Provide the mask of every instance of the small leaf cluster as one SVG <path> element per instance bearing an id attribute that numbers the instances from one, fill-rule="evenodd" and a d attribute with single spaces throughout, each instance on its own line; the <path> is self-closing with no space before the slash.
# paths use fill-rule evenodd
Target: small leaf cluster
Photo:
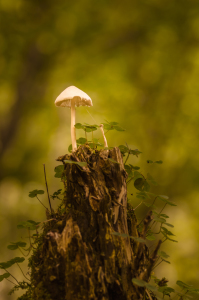
<path id="1" fill-rule="evenodd" d="M 161 300 L 165 299 L 165 296 L 171 297 L 171 293 L 172 293 L 179 297 L 179 299 L 183 300 L 187 300 L 192 298 L 192 296 L 188 294 L 191 293 L 199 294 L 199 289 L 194 288 L 190 285 L 186 284 L 181 281 L 177 281 L 176 284 L 182 289 L 181 292 L 175 290 L 167 285 L 168 280 L 165 279 L 167 278 L 157 279 L 156 275 L 151 277 L 154 279 L 155 285 L 153 285 L 143 280 L 142 280 L 135 278 L 132 279 L 132 282 L 136 285 L 140 287 L 142 287 L 153 292 L 158 292 L 163 294 L 163 298 L 160 297 L 156 295 L 157 300 Z"/>

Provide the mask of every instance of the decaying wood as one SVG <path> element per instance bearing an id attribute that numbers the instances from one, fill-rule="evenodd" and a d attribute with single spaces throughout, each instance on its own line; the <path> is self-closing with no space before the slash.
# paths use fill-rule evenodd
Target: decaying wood
<path id="1" fill-rule="evenodd" d="M 63 179 L 65 188 L 65 203 L 66 211 L 61 220 L 51 222 L 51 226 L 41 242 L 42 246 L 36 253 L 39 258 L 32 268 L 32 278 L 35 286 L 33 299 L 62 299 L 73 300 L 78 299 L 107 300 L 111 299 L 118 300 L 143 299 L 144 293 L 147 300 L 151 297 L 148 291 L 132 283 L 132 277 L 148 281 L 157 257 L 157 252 L 160 246 L 160 241 L 153 253 L 149 255 L 148 247 L 144 244 L 129 238 L 131 236 L 145 238 L 148 226 L 152 218 L 150 212 L 145 219 L 142 232 L 139 234 L 137 230 L 137 221 L 132 207 L 127 202 L 127 191 L 126 184 L 127 174 L 124 168 L 122 155 L 118 147 L 110 150 L 93 151 L 85 145 L 80 147 L 70 155 L 66 155 L 58 158 L 65 166 Z M 67 164 L 63 161 L 68 159 L 78 162 L 86 162 L 87 166 L 81 167 L 75 164 Z M 113 233 L 119 233 L 129 235 L 124 237 Z"/>

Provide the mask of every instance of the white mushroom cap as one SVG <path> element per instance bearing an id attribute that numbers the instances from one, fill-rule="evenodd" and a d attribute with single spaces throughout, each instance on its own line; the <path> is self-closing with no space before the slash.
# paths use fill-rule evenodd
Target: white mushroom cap
<path id="1" fill-rule="evenodd" d="M 71 107 L 71 101 L 72 99 L 75 100 L 75 105 L 76 107 L 83 106 L 93 106 L 91 98 L 84 92 L 76 87 L 75 86 L 71 86 L 67 88 L 56 98 L 55 103 L 56 106 L 67 107 Z"/>

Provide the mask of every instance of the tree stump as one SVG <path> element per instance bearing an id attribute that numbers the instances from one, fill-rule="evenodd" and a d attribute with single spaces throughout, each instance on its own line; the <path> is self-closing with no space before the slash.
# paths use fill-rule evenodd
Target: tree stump
<path id="1" fill-rule="evenodd" d="M 45 300 L 45 299 L 60 300 L 64 299 L 71 300 L 87 299 L 92 300 L 119 300 L 157 299 L 143 288 L 132 283 L 132 277 L 148 281 L 150 277 L 151 271 L 157 257 L 160 241 L 153 253 L 149 255 L 148 247 L 143 243 L 129 238 L 129 236 L 145 238 L 148 226 L 152 219 L 150 211 L 144 221 L 142 232 L 138 234 L 137 221 L 132 206 L 127 203 L 127 189 L 126 184 L 127 174 L 124 168 L 123 157 L 118 147 L 110 150 L 92 150 L 88 145 L 83 145 L 70 155 L 66 155 L 58 158 L 64 165 L 63 180 L 65 189 L 64 200 L 65 212 L 61 215 L 57 212 L 52 216 L 45 228 L 38 247 L 35 251 L 30 263 L 33 288 L 32 299 Z M 87 166 L 65 163 L 66 158 L 78 162 L 86 162 Z"/>

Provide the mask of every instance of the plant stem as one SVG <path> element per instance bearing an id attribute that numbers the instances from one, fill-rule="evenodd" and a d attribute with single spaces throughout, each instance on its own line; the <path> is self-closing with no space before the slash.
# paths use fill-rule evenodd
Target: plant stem
<path id="1" fill-rule="evenodd" d="M 50 198 L 49 194 L 47 181 L 46 177 L 45 164 L 43 164 L 44 168 L 44 172 L 45 180 L 46 187 L 48 198 L 50 209 L 52 214 L 52 210 Z"/>
<path id="2" fill-rule="evenodd" d="M 130 148 L 126 159 L 124 163 L 124 166 L 128 160 L 130 153 Z"/>
<path id="3" fill-rule="evenodd" d="M 17 264 L 23 275 L 26 279 L 30 281 L 30 279 L 26 277 L 23 271 L 19 265 L 18 262 Z"/>
<path id="4" fill-rule="evenodd" d="M 37 196 L 36 197 L 38 200 L 45 208 L 46 209 L 48 210 L 48 208 L 41 202 Z"/>
<path id="5" fill-rule="evenodd" d="M 16 278 L 9 272 L 6 270 L 8 269 L 4 269 L 5 271 L 11 275 L 9 276 L 12 276 L 16 281 L 19 285 L 20 285 L 20 284 Z"/>
<path id="6" fill-rule="evenodd" d="M 133 210 L 135 211 L 143 202 L 143 201 L 137 205 Z"/>
<path id="7" fill-rule="evenodd" d="M 13 284 L 15 285 L 16 284 L 7 278 L 5 279 L 7 280 Z"/>
<path id="8" fill-rule="evenodd" d="M 76 151 L 77 150 L 76 137 L 75 122 L 75 101 L 73 98 L 71 101 L 71 133 L 72 147 L 72 151 Z"/>

